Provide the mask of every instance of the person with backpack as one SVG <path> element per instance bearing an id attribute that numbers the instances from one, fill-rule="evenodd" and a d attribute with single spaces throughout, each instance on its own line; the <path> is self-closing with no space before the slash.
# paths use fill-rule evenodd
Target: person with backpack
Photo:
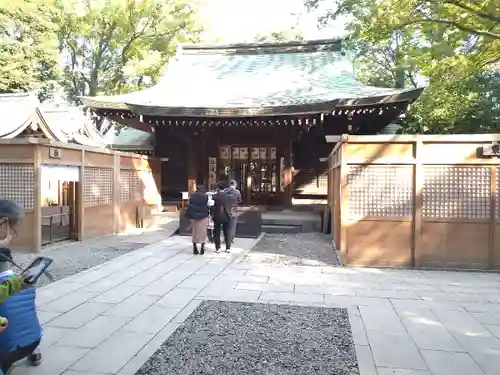
<path id="1" fill-rule="evenodd" d="M 27 358 L 29 365 L 36 366 L 40 364 L 42 357 L 40 353 L 36 352 L 42 337 L 42 329 L 37 317 L 35 301 L 35 288 L 31 285 L 27 285 L 23 274 L 18 276 L 8 269 L 8 263 L 13 260 L 9 246 L 12 239 L 24 219 L 25 213 L 23 207 L 11 200 L 0 199 L 0 321 L 0 375 L 8 375 L 14 363 L 21 359 Z"/>

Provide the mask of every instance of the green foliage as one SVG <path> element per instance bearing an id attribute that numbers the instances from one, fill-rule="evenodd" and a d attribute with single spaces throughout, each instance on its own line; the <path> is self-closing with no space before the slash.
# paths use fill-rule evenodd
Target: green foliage
<path id="1" fill-rule="evenodd" d="M 395 87 L 414 85 L 417 74 L 427 78 L 428 86 L 421 98 L 413 105 L 405 123 L 407 132 L 433 132 L 437 133 L 470 132 L 499 132 L 499 81 L 498 64 L 500 60 L 500 16 L 498 0 L 340 0 L 335 9 L 328 9 L 321 21 L 326 24 L 342 15 L 350 15 L 349 29 L 351 47 L 358 52 L 359 78 L 368 83 L 377 84 L 385 83 Z M 325 0 L 307 0 L 307 5 L 312 8 L 325 5 Z"/>
<path id="2" fill-rule="evenodd" d="M 49 1 L 37 0 L 26 0 L 22 1 L 0 0 L 0 92 L 4 93 L 34 91 L 38 92 L 40 101 L 50 97 L 56 81 L 59 77 L 58 64 L 59 57 L 56 32 L 58 27 L 54 22 L 54 13 Z"/>
<path id="3" fill-rule="evenodd" d="M 276 43 L 304 41 L 303 33 L 298 28 L 294 27 L 289 29 L 277 31 L 270 32 L 269 34 L 258 34 L 254 37 L 254 41 L 258 43 L 271 43 L 276 42 Z"/>
<path id="4" fill-rule="evenodd" d="M 87 95 L 91 96 L 124 93 L 138 90 L 157 81 L 163 68 L 169 57 L 175 53 L 177 43 L 197 40 L 198 35 L 201 30 L 198 24 L 193 1 L 183 0 L 58 0 L 57 7 L 59 11 L 59 34 L 60 50 L 65 58 L 64 67 L 64 85 L 70 98 L 77 101 L 77 97 Z"/>

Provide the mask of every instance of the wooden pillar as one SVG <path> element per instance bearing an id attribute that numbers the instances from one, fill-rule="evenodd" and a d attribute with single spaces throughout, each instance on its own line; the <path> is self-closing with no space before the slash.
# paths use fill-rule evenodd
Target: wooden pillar
<path id="1" fill-rule="evenodd" d="M 207 150 L 206 139 L 202 136 L 198 136 L 197 141 L 198 146 L 197 149 L 198 154 L 197 161 L 198 170 L 197 177 L 197 184 L 203 184 L 207 189 L 207 178 L 206 178 L 208 171 L 208 161 Z"/>
<path id="2" fill-rule="evenodd" d="M 78 229 L 78 241 L 82 241 L 85 239 L 84 226 L 85 219 L 84 215 L 85 205 L 84 192 L 85 180 L 84 175 L 85 177 L 85 152 L 83 149 L 81 152 L 81 162 L 79 174 L 79 180 L 77 192 L 77 197 L 79 204 L 77 205 L 77 209 L 78 223 L 77 221 Z"/>
<path id="3" fill-rule="evenodd" d="M 34 157 L 33 161 L 34 171 L 34 205 L 33 209 L 34 217 L 33 233 L 34 243 L 34 252 L 41 252 L 42 242 L 42 194 L 41 190 L 42 186 L 41 165 L 41 145 L 34 145 Z"/>
<path id="4" fill-rule="evenodd" d="M 197 164 L 198 158 L 198 153 L 196 149 L 197 143 L 193 136 L 193 138 L 187 140 L 187 160 L 188 178 L 187 191 L 192 192 L 196 191 L 198 168 Z"/>
<path id="5" fill-rule="evenodd" d="M 491 193 L 490 198 L 491 202 L 490 209 L 490 228 L 488 260 L 488 268 L 495 268 L 496 248 L 498 239 L 496 235 L 496 208 L 498 203 L 497 200 L 497 183 L 498 165 L 490 165 L 491 177 Z"/>
<path id="6" fill-rule="evenodd" d="M 292 164 L 292 139 L 290 139 L 286 147 L 284 154 L 284 182 L 285 182 L 283 198 L 283 206 L 289 209 L 292 205 L 293 187 Z"/>
<path id="7" fill-rule="evenodd" d="M 340 256 L 342 265 L 349 263 L 348 249 L 347 236 L 348 217 L 349 213 L 348 211 L 349 207 L 348 202 L 348 181 L 349 171 L 345 156 L 345 151 L 350 145 L 346 142 L 340 146 L 341 148 L 339 177 L 340 179 L 340 210 L 339 214 L 340 218 L 340 234 L 339 238 L 340 248 Z"/>
<path id="8" fill-rule="evenodd" d="M 120 155 L 114 154 L 113 157 L 113 218 L 113 230 L 114 234 L 119 233 L 120 225 L 119 226 L 120 220 L 120 214 L 121 192 L 121 183 L 120 178 L 121 166 Z"/>
<path id="9" fill-rule="evenodd" d="M 420 268 L 422 264 L 422 221 L 423 223 L 422 212 L 423 204 L 422 197 L 422 193 L 424 182 L 424 168 L 422 162 L 422 141 L 416 141 L 414 145 L 415 161 L 413 177 L 414 178 L 413 191 L 413 246 L 413 253 L 411 257 L 412 267 Z"/>

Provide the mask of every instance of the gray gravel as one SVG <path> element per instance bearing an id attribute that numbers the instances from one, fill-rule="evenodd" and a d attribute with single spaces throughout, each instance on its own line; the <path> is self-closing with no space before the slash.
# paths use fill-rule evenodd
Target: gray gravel
<path id="1" fill-rule="evenodd" d="M 298 233 L 296 234 L 266 234 L 262 240 L 252 249 L 242 261 L 246 263 L 254 263 L 284 265 L 315 266 L 339 266 L 340 264 L 337 251 L 333 247 L 330 236 L 319 233 Z"/>
<path id="2" fill-rule="evenodd" d="M 211 301 L 204 301 L 189 317 L 139 370 L 135 375 L 241 375 L 259 374 L 272 375 L 292 374 L 303 375 L 359 375 L 359 371 L 347 311 L 342 309 Z"/>
<path id="3" fill-rule="evenodd" d="M 168 237 L 177 225 L 178 224 L 174 223 L 161 230 L 153 232 L 131 235 L 107 236 L 102 238 L 71 243 L 63 245 L 59 244 L 55 244 L 48 248 L 44 248 L 40 254 L 13 253 L 15 262 L 22 266 L 26 266 L 36 257 L 40 255 L 51 257 L 54 261 L 49 270 L 56 281 L 109 261 L 120 256 L 152 244 Z M 38 286 L 42 286 L 51 282 L 43 276 L 39 281 Z"/>

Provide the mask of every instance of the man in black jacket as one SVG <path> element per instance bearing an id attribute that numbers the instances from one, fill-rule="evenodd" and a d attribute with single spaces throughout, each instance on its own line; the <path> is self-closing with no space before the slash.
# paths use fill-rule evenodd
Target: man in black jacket
<path id="1" fill-rule="evenodd" d="M 229 184 L 229 188 L 225 190 L 230 194 L 234 195 L 237 201 L 237 204 L 240 204 L 242 202 L 242 198 L 241 193 L 237 188 L 237 183 L 235 180 L 231 180 Z M 230 225 L 230 229 L 231 233 L 232 243 L 234 243 L 234 241 L 236 234 L 237 218 L 237 214 L 235 214 L 235 215 L 231 220 Z"/>
<path id="2" fill-rule="evenodd" d="M 213 214 L 212 216 L 214 221 L 214 239 L 216 252 L 220 252 L 221 242 L 221 230 L 223 230 L 226 247 L 225 251 L 229 253 L 230 251 L 232 240 L 232 231 L 231 225 L 232 221 L 236 216 L 236 211 L 237 199 L 234 194 L 227 191 L 227 184 L 219 183 L 217 186 L 217 194 L 213 196 L 214 201 Z"/>

